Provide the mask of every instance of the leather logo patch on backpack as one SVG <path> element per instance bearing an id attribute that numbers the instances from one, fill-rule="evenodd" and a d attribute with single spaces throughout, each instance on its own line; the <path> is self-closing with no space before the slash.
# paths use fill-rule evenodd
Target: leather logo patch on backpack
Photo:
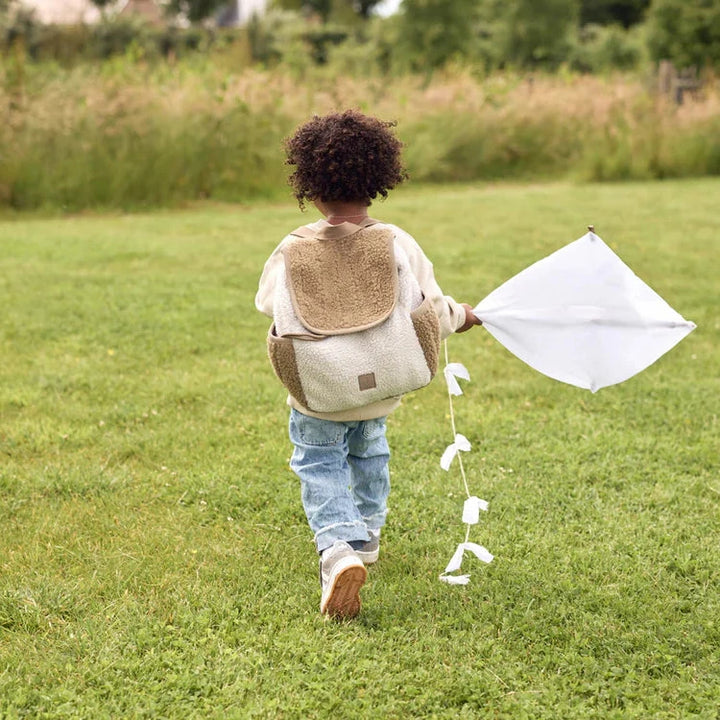
<path id="1" fill-rule="evenodd" d="M 376 374 L 372 373 L 363 374 L 358 376 L 358 380 L 359 390 L 362 391 L 376 388 L 377 386 L 375 375 Z"/>

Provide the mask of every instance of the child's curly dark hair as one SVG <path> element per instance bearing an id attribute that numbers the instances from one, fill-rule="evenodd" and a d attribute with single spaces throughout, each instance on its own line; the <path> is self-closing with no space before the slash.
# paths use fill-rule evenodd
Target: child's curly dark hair
<path id="1" fill-rule="evenodd" d="M 391 130 L 395 123 L 382 121 L 353 110 L 347 110 L 341 113 L 317 116 L 299 128 L 285 143 L 288 165 L 294 165 L 295 169 L 288 180 L 302 209 L 306 200 L 319 200 L 327 202 L 364 202 L 368 205 L 379 195 L 386 197 L 389 191 L 408 177 L 401 161 L 402 144 Z"/>

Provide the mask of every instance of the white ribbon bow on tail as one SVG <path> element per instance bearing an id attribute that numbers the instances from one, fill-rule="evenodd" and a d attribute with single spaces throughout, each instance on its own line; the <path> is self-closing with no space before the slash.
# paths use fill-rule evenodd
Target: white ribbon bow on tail
<path id="1" fill-rule="evenodd" d="M 471 552 L 482 561 L 486 563 L 491 563 L 494 557 L 484 546 L 466 541 L 458 545 L 456 551 L 445 569 L 444 573 L 440 576 L 440 580 L 449 584 L 468 584 L 470 579 L 469 574 L 459 575 L 449 575 L 460 569 L 465 551 Z M 473 525 L 479 523 L 479 510 L 487 511 L 488 507 L 487 502 L 475 496 L 469 496 L 464 503 L 462 521 L 468 525 Z"/>
<path id="2" fill-rule="evenodd" d="M 469 583 L 470 579 L 469 574 L 457 575 L 452 575 L 448 574 L 460 569 L 465 551 L 471 552 L 482 561 L 486 563 L 492 562 L 494 556 L 484 547 L 472 542 L 464 542 L 459 544 L 453 556 L 439 579 L 444 582 L 455 585 L 465 585 Z"/>
<path id="3" fill-rule="evenodd" d="M 444 374 L 450 396 L 459 396 L 463 394 L 463 392 L 456 378 L 460 378 L 469 381 L 470 379 L 469 373 L 465 366 L 460 363 L 448 363 L 444 369 Z"/>
<path id="4" fill-rule="evenodd" d="M 455 433 L 455 441 L 448 446 L 443 453 L 440 462 L 441 467 L 446 471 L 448 471 L 453 460 L 459 451 L 468 452 L 471 450 L 471 445 L 468 439 L 463 435 L 459 433 Z"/>

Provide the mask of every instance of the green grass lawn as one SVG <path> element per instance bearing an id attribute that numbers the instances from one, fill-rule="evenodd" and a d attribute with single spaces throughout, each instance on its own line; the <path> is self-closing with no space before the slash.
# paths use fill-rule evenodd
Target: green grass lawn
<path id="1" fill-rule="evenodd" d="M 720 179 L 650 184 L 422 187 L 400 191 L 372 214 L 407 227 L 433 260 L 440 285 L 459 300 L 475 303 L 516 271 L 583 234 L 588 223 L 632 268 L 699 329 L 639 377 L 595 395 L 551 381 L 520 363 L 481 329 L 449 340 L 451 359 L 466 364 L 473 379 L 455 405 L 458 428 L 475 446 L 464 458 L 472 490 L 491 505 L 470 537 L 497 555 L 491 566 L 466 558 L 471 585 L 451 588 L 437 580 L 465 531 L 460 519 L 464 492 L 456 467 L 442 472 L 438 459 L 451 438 L 445 386 L 441 379 L 409 397 L 389 421 L 393 490 L 380 561 L 371 569 L 358 620 L 336 624 L 320 617 L 316 557 L 288 461 L 287 406 L 264 353 L 268 320 L 254 311 L 253 299 L 262 264 L 284 233 L 304 220 L 292 205 L 222 206 L 143 215 L 13 218 L 0 222 L 0 717 L 67 718 L 717 718 L 720 705 L 720 544 L 718 283 Z"/>

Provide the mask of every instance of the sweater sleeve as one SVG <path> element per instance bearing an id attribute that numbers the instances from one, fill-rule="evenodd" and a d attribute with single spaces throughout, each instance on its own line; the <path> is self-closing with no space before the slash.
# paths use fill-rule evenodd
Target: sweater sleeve
<path id="1" fill-rule="evenodd" d="M 276 248 L 266 262 L 260 279 L 257 293 L 255 297 L 255 305 L 258 310 L 266 315 L 273 317 L 273 305 L 275 288 L 284 271 L 284 261 L 282 251 L 283 246 L 288 238 L 285 238 Z"/>
<path id="2" fill-rule="evenodd" d="M 444 339 L 462 327 L 465 322 L 465 309 L 450 296 L 444 295 L 435 278 L 432 264 L 413 237 L 397 226 L 389 225 L 395 233 L 396 240 L 405 251 L 409 259 L 411 268 L 425 297 L 430 299 L 436 311 L 440 322 L 441 338 Z"/>

